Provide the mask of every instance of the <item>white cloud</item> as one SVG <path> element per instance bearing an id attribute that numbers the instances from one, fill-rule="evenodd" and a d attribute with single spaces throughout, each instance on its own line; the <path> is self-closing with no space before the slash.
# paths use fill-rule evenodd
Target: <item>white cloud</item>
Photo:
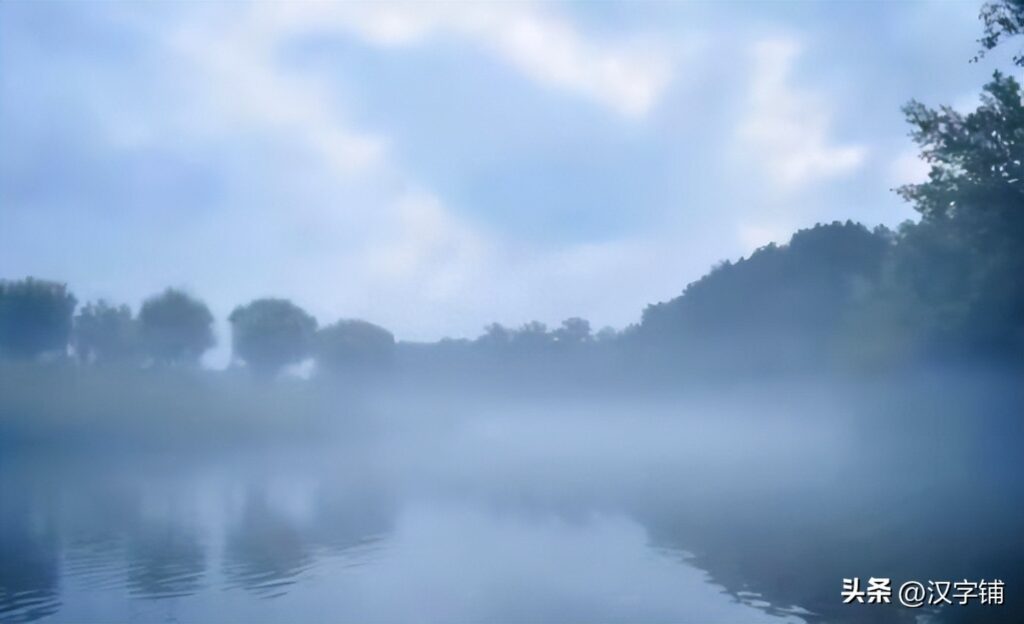
<path id="1" fill-rule="evenodd" d="M 671 75 L 671 65 L 666 55 L 639 41 L 605 42 L 586 37 L 565 19 L 527 3 L 485 3 L 407 2 L 403 3 L 269 3 L 262 6 L 261 23 L 292 32 L 306 30 L 345 32 L 354 34 L 368 44 L 383 47 L 409 46 L 440 36 L 460 38 L 499 58 L 538 83 L 592 99 L 628 117 L 642 117 L 650 111 L 668 85 Z"/>
<path id="2" fill-rule="evenodd" d="M 679 277 L 649 268 L 689 254 L 677 245 L 640 240 L 536 248 L 527 241 L 509 240 L 463 218 L 390 155 L 388 136 L 354 127 L 333 95 L 334 77 L 316 70 L 297 72 L 283 55 L 288 45 L 325 29 L 329 36 L 352 36 L 350 23 L 315 17 L 315 11 L 368 11 L 378 5 L 305 5 L 291 18 L 287 4 L 230 6 L 192 5 L 173 22 L 145 21 L 147 42 L 157 43 L 143 63 L 124 76 L 133 89 L 106 89 L 92 81 L 82 87 L 93 97 L 104 92 L 118 93 L 118 106 L 99 105 L 106 142 L 95 150 L 167 153 L 172 165 L 184 161 L 210 181 L 210 190 L 166 220 L 119 226 L 119 235 L 86 265 L 55 272 L 73 281 L 82 296 L 106 295 L 133 303 L 167 285 L 185 286 L 206 300 L 222 320 L 234 305 L 265 295 L 288 297 L 328 324 L 340 317 L 361 317 L 390 327 L 402 339 L 436 339 L 444 335 L 477 335 L 486 323 L 497 320 L 516 325 L 534 317 L 553 324 L 570 315 L 586 315 L 598 324 L 636 321 L 639 305 L 677 289 Z M 446 5 L 436 9 L 441 24 L 405 19 L 419 9 L 394 4 L 394 13 L 377 23 L 361 22 L 381 40 L 373 45 L 406 45 L 429 37 L 459 35 L 496 54 L 535 79 L 596 100 L 628 115 L 641 113 L 654 102 L 662 87 L 625 47 L 605 48 L 586 38 L 565 22 L 523 5 Z M 229 343 L 224 322 L 219 323 L 220 344 L 210 363 L 226 363 Z M 119 270 L 97 278 L 100 255 Z M 465 7 L 464 17 L 443 16 L 443 12 Z M 149 196 L 132 200 L 143 207 Z"/>
<path id="3" fill-rule="evenodd" d="M 387 136 L 355 128 L 331 93 L 331 76 L 316 72 L 300 73 L 282 62 L 282 49 L 295 38 L 313 33 L 317 24 L 272 20 L 262 4 L 222 10 L 198 5 L 166 31 L 157 29 L 177 81 L 156 108 L 139 90 L 128 95 L 123 106 L 101 108 L 108 147 L 118 150 L 172 149 L 217 177 L 217 192 L 212 204 L 184 207 L 191 215 L 172 236 L 149 241 L 133 276 L 121 275 L 136 300 L 167 284 L 187 286 L 206 299 L 221 318 L 236 304 L 269 294 L 291 298 L 327 323 L 341 317 L 362 317 L 390 326 L 401 337 L 438 337 L 439 330 L 468 308 L 467 299 L 479 305 L 473 312 L 483 316 L 479 300 L 466 297 L 465 292 L 479 287 L 490 242 L 427 190 L 421 190 L 412 172 L 405 171 L 390 159 Z M 228 339 L 222 322 L 220 344 L 208 361 L 218 365 L 227 362 Z"/>
<path id="4" fill-rule="evenodd" d="M 252 5 L 247 13 L 188 21 L 169 38 L 170 45 L 191 68 L 200 105 L 184 115 L 186 129 L 206 140 L 270 135 L 287 150 L 307 154 L 311 172 L 284 162 L 268 181 L 243 165 L 240 172 L 251 187 L 287 200 L 288 206 L 268 206 L 246 203 L 247 196 L 232 196 L 198 227 L 191 245 L 194 265 L 206 268 L 196 286 L 223 299 L 221 307 L 270 293 L 291 297 L 329 323 L 339 316 L 362 316 L 394 328 L 401 338 L 436 338 L 439 326 L 473 334 L 500 314 L 515 324 L 536 316 L 552 322 L 563 316 L 594 312 L 612 322 L 622 321 L 620 305 L 604 296 L 603 282 L 614 274 L 646 272 L 650 256 L 614 245 L 541 251 L 520 249 L 461 219 L 429 190 L 420 190 L 413 176 L 389 162 L 386 137 L 352 128 L 326 88 L 329 77 L 315 73 L 299 74 L 279 61 L 280 51 L 291 41 L 317 34 L 356 36 L 378 47 L 408 45 L 437 36 L 459 36 L 498 56 L 537 81 L 589 97 L 627 116 L 643 115 L 653 104 L 668 80 L 668 66 L 625 47 L 606 49 L 580 35 L 570 24 L 525 5 L 272 3 Z M 288 232 L 298 233 L 290 243 Z"/>
<path id="5" fill-rule="evenodd" d="M 425 193 L 411 193 L 399 199 L 390 209 L 392 226 L 383 238 L 372 246 L 366 256 L 367 266 L 375 277 L 388 282 L 399 282 L 407 288 L 415 290 L 431 301 L 451 299 L 464 291 L 483 264 L 486 246 L 480 235 L 450 214 L 436 197 Z"/>
<path id="6" fill-rule="evenodd" d="M 279 68 L 275 57 L 283 41 L 283 31 L 270 31 L 254 20 L 240 19 L 231 25 L 206 24 L 206 28 L 191 27 L 176 31 L 171 38 L 171 45 L 194 65 L 195 70 L 205 78 L 200 94 L 210 106 L 200 118 L 210 132 L 220 134 L 229 129 L 255 125 L 266 131 L 287 135 L 289 140 L 302 142 L 337 173 L 355 173 L 381 162 L 386 146 L 385 139 L 352 129 L 344 123 L 320 83 L 310 78 L 293 75 Z M 217 116 L 211 124 L 210 114 Z"/>
<path id="7" fill-rule="evenodd" d="M 816 92 L 793 85 L 791 71 L 802 50 L 795 41 L 783 39 L 762 40 L 752 47 L 753 77 L 750 85 L 746 109 L 737 129 L 739 148 L 747 159 L 751 159 L 764 168 L 771 182 L 781 190 L 793 190 L 817 180 L 849 173 L 862 165 L 867 154 L 865 146 L 850 144 L 836 144 L 830 135 L 831 113 L 828 103 Z"/>

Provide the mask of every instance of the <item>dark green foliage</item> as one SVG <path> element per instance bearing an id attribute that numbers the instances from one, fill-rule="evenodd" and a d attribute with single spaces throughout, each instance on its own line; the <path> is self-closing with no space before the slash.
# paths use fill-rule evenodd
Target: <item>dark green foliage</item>
<path id="1" fill-rule="evenodd" d="M 179 290 L 167 289 L 162 293 L 146 300 L 139 311 L 139 324 L 141 343 L 145 353 L 157 364 L 195 364 L 204 352 L 215 344 L 212 328 L 213 317 L 208 308 L 204 303 Z"/>
<path id="2" fill-rule="evenodd" d="M 921 155 L 931 166 L 929 180 L 921 184 L 903 186 L 898 190 L 902 197 L 912 202 L 925 220 L 932 223 L 949 222 L 957 231 L 957 235 L 976 248 L 983 249 L 992 244 L 1005 245 L 1019 233 L 1024 217 L 1019 208 L 1024 192 L 1020 181 L 1024 173 L 1024 107 L 1021 102 L 1020 85 L 1012 78 L 996 72 L 992 81 L 984 87 L 981 107 L 966 116 L 947 106 L 932 109 L 914 100 L 903 109 L 912 128 L 911 136 L 921 148 Z"/>
<path id="3" fill-rule="evenodd" d="M 893 243 L 893 234 L 885 228 L 870 229 L 848 221 L 798 231 L 787 245 L 770 244 L 757 250 L 748 258 L 720 264 L 707 275 L 688 286 L 681 297 L 646 308 L 636 338 L 644 343 L 696 350 L 694 356 L 707 349 L 727 350 L 730 358 L 758 357 L 765 360 L 821 358 L 832 348 L 831 338 L 840 332 L 852 307 L 859 304 L 868 294 Z"/>
<path id="4" fill-rule="evenodd" d="M 83 362 L 92 363 L 125 362 L 137 356 L 139 351 L 137 322 L 132 318 L 131 311 L 127 305 L 114 306 L 102 300 L 85 304 L 75 317 L 72 341 L 76 356 Z"/>
<path id="5" fill-rule="evenodd" d="M 317 321 L 298 306 L 285 299 L 266 298 L 253 301 L 247 305 L 236 307 L 229 317 L 232 330 L 232 345 L 234 357 L 245 363 L 251 370 L 261 375 L 274 375 L 287 365 L 299 362 L 309 354 L 312 339 L 317 327 Z"/>
<path id="6" fill-rule="evenodd" d="M 979 60 L 986 52 L 995 48 L 1003 39 L 1021 34 L 1024 30 L 1024 0 L 1001 0 L 994 2 L 989 2 L 983 5 L 979 16 L 984 24 L 984 35 L 979 41 L 982 47 L 974 61 Z M 1018 54 L 1013 57 L 1016 64 L 1024 66 L 1024 54 Z"/>
<path id="7" fill-rule="evenodd" d="M 324 370 L 336 373 L 353 373 L 358 371 L 373 372 L 380 372 L 392 366 L 395 354 L 395 340 L 393 334 L 383 328 L 363 320 L 341 320 L 333 324 L 323 328 L 316 334 L 316 357 L 318 366 Z"/>
<path id="8" fill-rule="evenodd" d="M 898 190 L 922 215 L 920 223 L 903 228 L 894 261 L 891 288 L 913 303 L 925 338 L 938 352 L 977 353 L 1020 353 L 1024 345 L 1024 162 L 1024 107 L 1018 82 L 997 72 L 984 90 L 981 107 L 966 116 L 948 107 L 932 109 L 913 101 L 905 109 L 914 139 L 931 167 L 928 182 L 904 186 Z"/>
<path id="9" fill-rule="evenodd" d="M 14 358 L 32 358 L 48 352 L 65 353 L 72 326 L 72 317 L 76 304 L 76 299 L 67 289 L 65 284 L 30 278 L 14 281 L 0 280 L 0 354 Z"/>

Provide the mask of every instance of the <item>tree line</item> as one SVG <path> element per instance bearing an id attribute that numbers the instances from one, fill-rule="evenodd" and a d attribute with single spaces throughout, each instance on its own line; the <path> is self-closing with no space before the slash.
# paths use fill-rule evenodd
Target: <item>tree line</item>
<path id="1" fill-rule="evenodd" d="M 135 316 L 127 305 L 115 305 L 103 300 L 88 302 L 75 313 L 77 300 L 64 283 L 31 278 L 0 281 L 0 354 L 11 359 L 35 359 L 49 355 L 60 357 L 70 355 L 83 364 L 129 364 L 153 366 L 194 366 L 214 344 L 213 315 L 205 303 L 182 290 L 170 288 L 145 300 Z M 316 319 L 287 299 L 263 298 L 235 308 L 228 318 L 231 325 L 233 358 L 260 376 L 272 376 L 287 366 L 314 356 L 322 369 L 340 371 L 355 366 L 363 368 L 386 365 L 396 343 L 391 332 L 362 320 L 344 320 L 319 328 Z"/>
<path id="2" fill-rule="evenodd" d="M 1024 113 L 1020 83 L 998 71 L 984 88 L 978 109 L 965 114 L 945 105 L 934 109 L 914 100 L 903 108 L 922 159 L 930 165 L 927 181 L 895 189 L 921 216 L 893 230 L 880 226 L 872 230 L 852 222 L 821 225 L 795 233 L 788 245 L 768 245 L 735 263 L 725 262 L 686 288 L 680 297 L 646 308 L 636 334 L 642 341 L 709 353 L 726 344 L 724 358 L 798 359 L 816 364 L 829 359 L 881 362 L 968 358 L 1020 362 L 1024 356 Z M 1024 24 L 1024 3 L 1011 3 L 1016 15 Z"/>
<path id="3" fill-rule="evenodd" d="M 20 280 L 0 280 L 0 356 L 25 360 L 69 356 L 85 365 L 128 364 L 151 366 L 196 366 L 204 353 L 215 345 L 214 317 L 206 303 L 183 290 L 170 288 L 145 300 L 135 315 L 128 305 L 116 305 L 102 299 L 77 306 L 77 300 L 64 283 L 30 277 Z M 384 371 L 393 363 L 397 343 L 391 332 L 365 320 L 343 319 L 321 328 L 313 316 L 286 298 L 261 298 L 235 308 L 229 316 L 233 361 L 262 377 L 272 377 L 288 366 L 314 357 L 319 368 L 337 372 Z M 593 335 L 588 320 L 572 317 L 553 330 L 537 320 L 512 329 L 496 323 L 487 326 L 483 334 L 473 343 L 486 350 L 497 349 L 533 354 L 539 349 L 555 345 L 568 346 L 611 341 L 618 334 L 609 327 Z M 459 342 L 445 339 L 441 344 Z"/>

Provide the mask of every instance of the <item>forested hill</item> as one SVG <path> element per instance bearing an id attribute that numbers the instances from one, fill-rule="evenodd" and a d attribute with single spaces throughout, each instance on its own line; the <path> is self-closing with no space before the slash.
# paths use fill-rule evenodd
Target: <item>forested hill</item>
<path id="1" fill-rule="evenodd" d="M 928 181 L 897 189 L 920 212 L 920 221 L 904 223 L 897 232 L 847 222 L 822 225 L 795 233 L 788 245 L 768 245 L 736 263 L 725 262 L 688 287 L 678 298 L 646 308 L 635 336 L 643 343 L 724 354 L 727 358 L 806 359 L 851 360 L 867 364 L 911 359 L 983 358 L 1019 361 L 1024 353 L 1024 115 L 1019 82 L 998 72 L 985 88 L 980 108 L 966 116 L 948 107 L 935 110 L 914 101 L 904 109 L 923 158 L 932 165 Z"/>
<path id="2" fill-rule="evenodd" d="M 876 296 L 884 268 L 896 245 L 897 235 L 882 226 L 870 231 L 865 226 L 847 221 L 798 231 L 787 245 L 771 244 L 736 262 L 723 262 L 702 278 L 690 284 L 678 298 L 646 307 L 635 339 L 649 346 L 702 352 L 705 358 L 710 350 L 729 358 L 742 358 L 766 367 L 773 361 L 829 357 L 841 344 L 844 336 L 851 330 L 858 313 Z"/>

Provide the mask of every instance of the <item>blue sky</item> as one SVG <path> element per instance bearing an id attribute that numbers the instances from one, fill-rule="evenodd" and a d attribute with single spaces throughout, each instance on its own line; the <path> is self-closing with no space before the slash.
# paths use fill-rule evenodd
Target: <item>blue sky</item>
<path id="1" fill-rule="evenodd" d="M 375 4 L 0 3 L 0 274 L 67 280 L 81 300 L 103 297 L 133 304 L 168 285 L 188 287 L 223 318 L 235 304 L 266 295 L 288 296 L 326 322 L 356 316 L 386 325 L 404 340 L 477 335 L 490 320 L 515 325 L 535 318 L 553 324 L 573 314 L 618 327 L 636 321 L 644 304 L 671 298 L 720 259 L 734 258 L 815 222 L 846 218 L 893 225 L 914 215 L 889 189 L 923 176 L 898 107 L 911 98 L 969 108 L 993 69 L 1009 67 L 1004 53 L 971 65 L 980 31 L 977 2 L 887 2 Z"/>

